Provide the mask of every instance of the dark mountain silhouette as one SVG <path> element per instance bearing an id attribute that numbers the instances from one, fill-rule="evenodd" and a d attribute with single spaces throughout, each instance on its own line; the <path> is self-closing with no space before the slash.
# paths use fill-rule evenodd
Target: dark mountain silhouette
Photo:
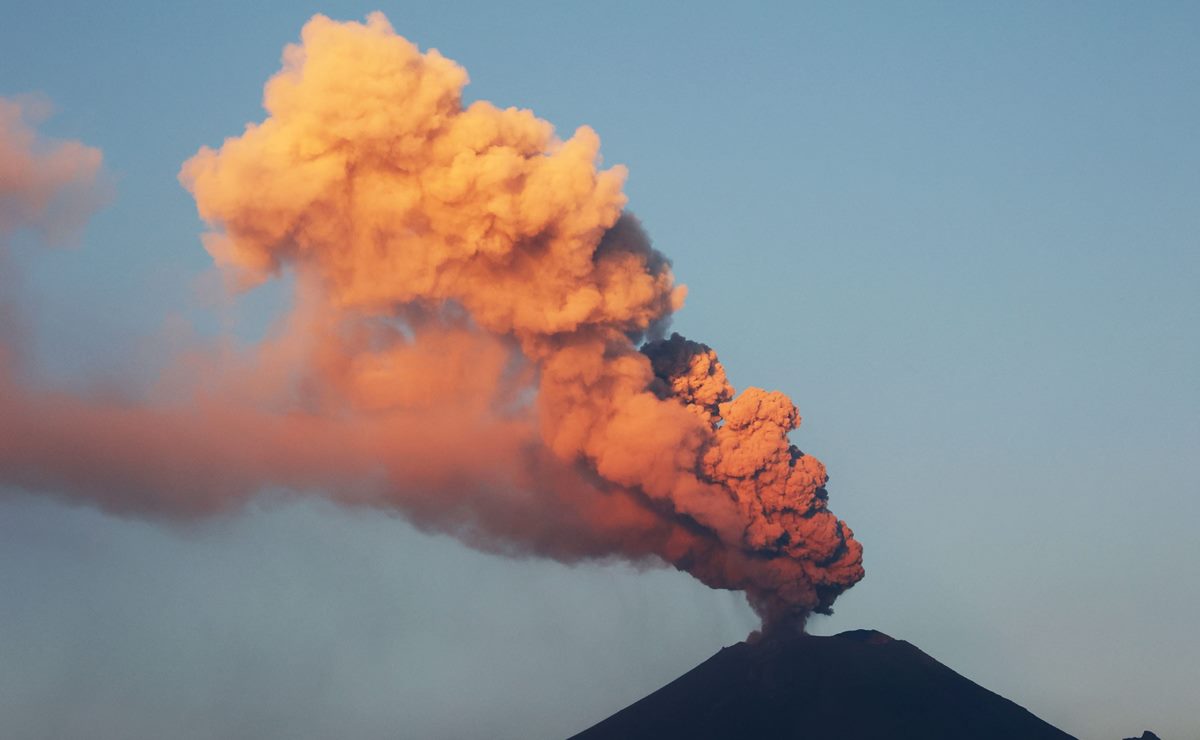
<path id="1" fill-rule="evenodd" d="M 1018 705 L 973 683 L 908 643 L 871 630 L 855 630 L 827 638 L 778 631 L 755 641 L 729 646 L 684 675 L 570 740 L 704 740 L 708 739 L 835 740 L 881 739 L 892 740 L 1068 740 L 1072 738 Z"/>

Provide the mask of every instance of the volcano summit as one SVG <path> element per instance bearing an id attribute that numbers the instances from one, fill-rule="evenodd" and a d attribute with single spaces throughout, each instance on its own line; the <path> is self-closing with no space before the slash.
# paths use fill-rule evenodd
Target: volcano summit
<path id="1" fill-rule="evenodd" d="M 777 630 L 761 638 L 728 647 L 674 681 L 579 734 L 570 740 L 643 740 L 767 738 L 774 740 L 909 740 L 1071 740 L 1069 736 L 1018 705 L 966 679 L 907 642 L 870 630 L 854 630 L 826 638 Z"/>

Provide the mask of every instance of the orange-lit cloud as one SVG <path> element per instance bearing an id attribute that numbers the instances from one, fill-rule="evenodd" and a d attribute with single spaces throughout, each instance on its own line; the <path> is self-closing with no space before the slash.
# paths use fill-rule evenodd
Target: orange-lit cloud
<path id="1" fill-rule="evenodd" d="M 532 112 L 461 101 L 467 72 L 435 51 L 421 52 L 375 13 L 363 24 L 312 18 L 265 89 L 266 120 L 185 162 L 180 176 L 210 228 L 203 241 L 216 262 L 244 287 L 291 269 L 300 277 L 293 312 L 282 331 L 247 353 L 187 353 L 163 382 L 162 401 L 127 405 L 21 388 L 10 374 L 0 376 L 0 415 L 21 421 L 24 432 L 0 431 L 0 480 L 84 496 L 115 510 L 181 515 L 227 508 L 269 485 L 322 493 L 340 501 L 398 509 L 422 526 L 451 532 L 478 547 L 572 560 L 599 557 L 664 560 L 717 588 L 743 589 L 765 619 L 797 618 L 822 609 L 863 576 L 860 545 L 826 507 L 825 468 L 787 440 L 801 419 L 785 395 L 749 388 L 736 397 L 713 350 L 680 337 L 653 341 L 686 294 L 633 217 L 624 212 L 623 168 L 599 168 L 599 138 L 585 126 L 564 141 Z"/>

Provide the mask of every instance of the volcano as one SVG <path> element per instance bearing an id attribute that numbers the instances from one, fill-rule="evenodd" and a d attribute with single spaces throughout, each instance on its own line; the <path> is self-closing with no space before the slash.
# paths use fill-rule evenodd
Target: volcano
<path id="1" fill-rule="evenodd" d="M 577 735 L 570 740 L 715 739 L 828 740 L 832 739 L 945 740 L 1071 740 L 1070 736 L 1016 704 L 968 680 L 909 643 L 872 630 L 855 630 L 828 637 L 777 633 L 728 647 L 662 688 Z"/>

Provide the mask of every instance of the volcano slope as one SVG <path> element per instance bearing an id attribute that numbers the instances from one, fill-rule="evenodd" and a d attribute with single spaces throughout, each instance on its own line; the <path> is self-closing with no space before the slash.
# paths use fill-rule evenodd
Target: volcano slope
<path id="1" fill-rule="evenodd" d="M 728 647 L 669 684 L 579 734 L 570 740 L 695 740 L 714 739 L 829 740 L 839 739 L 936 740 L 1068 740 L 1072 738 L 1018 705 L 966 679 L 907 642 L 870 630 L 856 630 L 829 637 L 779 632 Z"/>

